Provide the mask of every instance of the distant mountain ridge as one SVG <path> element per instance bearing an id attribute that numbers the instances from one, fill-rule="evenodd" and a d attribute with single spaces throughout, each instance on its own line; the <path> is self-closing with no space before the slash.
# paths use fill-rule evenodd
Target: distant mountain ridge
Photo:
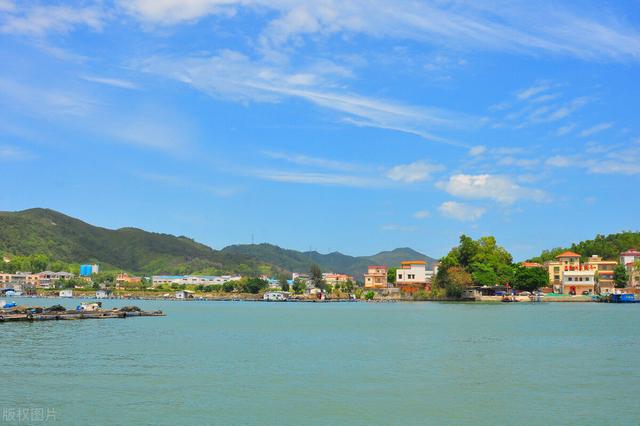
<path id="1" fill-rule="evenodd" d="M 53 210 L 40 208 L 15 212 L 0 212 L 0 253 L 14 255 L 46 254 L 53 259 L 68 262 L 97 262 L 107 267 L 145 274 L 233 273 L 252 274 L 261 273 L 272 274 L 284 272 L 307 272 L 312 264 L 316 263 L 326 272 L 348 273 L 360 280 L 368 265 L 379 264 L 396 265 L 403 260 L 424 260 L 430 263 L 436 260 L 409 248 L 401 248 L 368 256 L 354 257 L 337 252 L 322 254 L 314 251 L 306 252 L 285 249 L 271 244 L 231 245 L 219 251 L 186 237 L 145 231 L 141 229 L 128 227 L 114 230 L 95 226 Z"/>
<path id="2" fill-rule="evenodd" d="M 350 274 L 359 279 L 366 272 L 369 265 L 380 265 L 395 266 L 404 260 L 423 260 L 430 264 L 437 260 L 409 248 L 399 248 L 369 256 L 350 256 L 337 252 L 322 254 L 315 251 L 302 252 L 293 250 L 284 249 L 272 244 L 263 243 L 250 245 L 233 245 L 223 248 L 222 253 L 230 253 L 252 257 L 290 271 L 300 272 L 308 271 L 311 265 L 315 263 L 324 271 L 330 271 Z"/>

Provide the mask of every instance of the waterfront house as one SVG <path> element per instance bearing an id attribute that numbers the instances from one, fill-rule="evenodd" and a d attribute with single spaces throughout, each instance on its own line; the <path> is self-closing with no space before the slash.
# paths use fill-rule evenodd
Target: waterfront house
<path id="1" fill-rule="evenodd" d="M 579 266 L 580 262 L 580 254 L 569 251 L 566 251 L 556 256 L 555 261 L 550 261 L 545 263 L 548 269 L 549 279 L 550 283 L 553 287 L 555 293 L 561 293 L 560 289 L 563 281 L 563 274 L 565 270 L 565 267 L 571 268 L 572 267 Z"/>
<path id="2" fill-rule="evenodd" d="M 368 272 L 364 274 L 364 287 L 368 289 L 380 289 L 388 287 L 388 270 L 387 266 L 377 266 L 368 266 Z"/>
<path id="3" fill-rule="evenodd" d="M 56 283 L 60 280 L 67 280 L 71 279 L 75 277 L 75 275 L 71 273 L 63 271 L 56 272 L 50 271 L 44 271 L 37 274 L 37 280 L 38 282 L 37 287 L 43 289 L 50 289 L 54 288 Z"/>
<path id="4" fill-rule="evenodd" d="M 99 299 L 103 299 L 107 298 L 111 296 L 111 291 L 106 289 L 96 290 L 96 298 Z"/>
<path id="5" fill-rule="evenodd" d="M 125 284 L 140 283 L 142 279 L 141 277 L 133 276 L 128 275 L 126 272 L 122 272 L 116 276 L 116 284 Z"/>
<path id="6" fill-rule="evenodd" d="M 263 300 L 268 301 L 285 301 L 288 299 L 289 293 L 287 292 L 275 291 L 271 291 L 273 292 L 265 292 L 263 296 Z"/>
<path id="7" fill-rule="evenodd" d="M 599 289 L 600 293 L 614 293 L 615 287 L 613 276 L 615 267 L 619 264 L 614 260 L 603 260 L 600 256 L 592 255 L 584 264 L 595 270 L 597 277 L 597 286 Z"/>
<path id="8" fill-rule="evenodd" d="M 640 289 L 640 269 L 637 265 L 637 262 L 640 262 L 640 252 L 635 249 L 630 249 L 620 254 L 620 264 L 626 268 L 629 279 L 627 286 L 636 289 Z"/>
<path id="9" fill-rule="evenodd" d="M 180 290 L 182 291 L 177 291 L 175 294 L 175 298 L 178 299 L 189 299 L 194 297 L 194 292 L 187 290 Z"/>
<path id="10" fill-rule="evenodd" d="M 59 297 L 64 298 L 72 298 L 73 296 L 73 290 L 69 289 L 64 289 L 66 290 L 61 290 L 59 293 Z"/>
<path id="11" fill-rule="evenodd" d="M 433 271 L 427 271 L 427 265 L 425 261 L 419 260 L 412 261 L 405 261 L 401 262 L 401 267 L 396 270 L 396 287 L 400 288 L 401 291 L 407 293 L 413 293 L 422 290 L 430 291 L 431 287 L 431 279 L 433 275 Z"/>
<path id="12" fill-rule="evenodd" d="M 352 276 L 346 274 L 332 273 L 323 273 L 322 275 L 323 279 L 327 285 L 335 286 L 338 284 L 345 284 L 349 281 L 354 281 Z"/>
<path id="13" fill-rule="evenodd" d="M 187 275 L 185 276 L 157 275 L 152 277 L 152 287 L 156 287 L 163 284 L 192 285 L 221 285 L 230 281 L 237 281 L 242 279 L 242 277 L 238 275 L 210 276 Z"/>
<path id="14" fill-rule="evenodd" d="M 596 292 L 595 287 L 595 268 L 588 265 L 576 265 L 572 266 L 564 266 L 563 277 L 559 293 L 575 295 L 580 295 L 584 293 L 593 294 Z"/>

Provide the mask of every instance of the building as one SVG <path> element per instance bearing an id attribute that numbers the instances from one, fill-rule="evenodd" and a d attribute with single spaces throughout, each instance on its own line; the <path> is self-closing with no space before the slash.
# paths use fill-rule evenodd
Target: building
<path id="1" fill-rule="evenodd" d="M 72 298 L 73 296 L 73 291 L 70 289 L 64 289 L 66 290 L 61 290 L 59 293 L 59 297 L 64 298 Z"/>
<path id="2" fill-rule="evenodd" d="M 323 273 L 322 275 L 323 279 L 327 285 L 335 286 L 338 284 L 345 284 L 349 281 L 353 281 L 353 277 L 349 275 L 345 274 L 331 273 Z"/>
<path id="3" fill-rule="evenodd" d="M 71 279 L 75 277 L 75 275 L 71 273 L 63 271 L 56 272 L 50 271 L 44 271 L 37 274 L 38 280 L 37 288 L 46 289 L 50 289 L 55 288 L 56 283 L 60 280 L 67 280 Z"/>
<path id="4" fill-rule="evenodd" d="M 180 290 L 182 291 L 177 291 L 175 294 L 175 298 L 178 299 L 189 299 L 194 297 L 194 292 L 187 290 Z"/>
<path id="5" fill-rule="evenodd" d="M 243 277 L 236 275 L 212 276 L 197 276 L 193 275 L 181 276 L 176 276 L 160 275 L 158 276 L 152 276 L 152 286 L 156 287 L 163 284 L 192 285 L 221 285 L 229 281 L 238 281 Z"/>
<path id="6" fill-rule="evenodd" d="M 121 273 L 116 276 L 116 283 L 119 284 L 131 284 L 140 283 L 142 279 L 141 277 L 134 276 L 130 276 L 125 272 Z"/>
<path id="7" fill-rule="evenodd" d="M 100 273 L 99 272 L 99 265 L 95 264 L 86 264 L 80 266 L 80 270 L 79 275 L 83 277 L 88 277 L 94 274 Z"/>
<path id="8" fill-rule="evenodd" d="M 597 277 L 597 285 L 600 293 L 615 293 L 614 270 L 618 263 L 616 260 L 603 260 L 600 256 L 592 255 L 584 264 L 595 270 Z"/>
<path id="9" fill-rule="evenodd" d="M 560 293 L 573 295 L 592 294 L 596 294 L 595 281 L 595 268 L 588 265 L 575 266 L 566 266 L 563 275 L 562 283 L 560 289 Z"/>
<path id="10" fill-rule="evenodd" d="M 99 299 L 105 299 L 110 297 L 111 295 L 111 291 L 106 289 L 96 290 L 96 298 Z"/>
<path id="11" fill-rule="evenodd" d="M 388 282 L 388 270 L 387 266 L 368 266 L 368 272 L 364 274 L 364 287 L 368 289 L 381 289 L 389 287 Z"/>
<path id="12" fill-rule="evenodd" d="M 30 272 L 17 272 L 12 274 L 0 274 L 0 283 L 4 288 L 13 287 L 18 285 L 22 288 L 26 290 L 31 289 L 35 289 L 38 285 L 39 278 L 37 274 L 33 274 Z"/>
<path id="13" fill-rule="evenodd" d="M 638 266 L 638 262 L 640 262 L 640 252 L 635 249 L 630 249 L 620 254 L 620 264 L 626 267 L 627 273 L 629 277 L 628 286 L 636 289 L 640 289 L 640 269 Z"/>
<path id="14" fill-rule="evenodd" d="M 282 292 L 274 291 L 272 292 L 268 292 L 264 293 L 263 298 L 263 300 L 268 301 L 285 301 L 288 299 L 289 293 L 287 292 Z"/>
<path id="15" fill-rule="evenodd" d="M 434 274 L 434 271 L 427 271 L 427 265 L 425 261 L 419 260 L 414 261 L 405 261 L 401 262 L 401 267 L 396 270 L 396 287 L 400 288 L 401 291 L 408 293 L 413 293 L 422 290 L 431 291 L 431 280 Z"/>
<path id="16" fill-rule="evenodd" d="M 525 262 L 527 261 L 523 262 L 520 265 L 525 268 L 541 268 L 545 267 L 541 264 L 536 262 Z"/>
<path id="17" fill-rule="evenodd" d="M 570 251 L 566 251 L 556 256 L 555 261 L 545 262 L 548 269 L 550 284 L 556 289 L 561 287 L 563 279 L 563 273 L 566 267 L 574 267 L 580 265 L 580 255 Z"/>

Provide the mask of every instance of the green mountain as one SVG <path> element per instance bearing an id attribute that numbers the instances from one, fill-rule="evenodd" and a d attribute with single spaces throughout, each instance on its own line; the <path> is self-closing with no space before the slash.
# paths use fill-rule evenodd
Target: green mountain
<path id="1" fill-rule="evenodd" d="M 431 264 L 436 260 L 410 248 L 400 248 L 390 251 L 381 252 L 375 255 L 355 257 L 336 252 L 325 254 L 321 254 L 315 251 L 302 252 L 293 250 L 284 249 L 274 245 L 264 243 L 249 245 L 234 245 L 224 248 L 221 252 L 232 254 L 249 256 L 289 271 L 304 272 L 308 271 L 311 265 L 315 263 L 324 271 L 352 274 L 357 279 L 361 279 L 369 265 L 383 265 L 394 266 L 403 260 L 424 260 Z"/>
<path id="2" fill-rule="evenodd" d="M 258 261 L 242 256 L 223 253 L 185 237 L 149 232 L 134 228 L 124 228 L 113 230 L 94 226 L 52 210 L 38 208 L 17 212 L 0 212 L 0 253 L 16 255 L 45 254 L 53 259 L 70 263 L 87 262 L 101 263 L 104 269 L 111 267 L 139 273 L 187 273 L 202 272 L 219 273 L 249 271 L 261 268 Z"/>
<path id="3" fill-rule="evenodd" d="M 250 274 L 275 274 L 281 272 L 308 272 L 312 263 L 318 264 L 323 271 L 353 274 L 359 280 L 369 265 L 385 264 L 390 266 L 397 265 L 402 260 L 424 260 L 431 263 L 435 260 L 409 248 L 401 248 L 369 256 L 355 257 L 339 253 L 321 254 L 315 251 L 305 252 L 284 249 L 271 244 L 243 245 L 233 245 L 220 250 L 215 250 L 186 237 L 149 232 L 135 228 L 123 228 L 115 230 L 97 227 L 55 211 L 47 209 L 36 208 L 17 212 L 0 212 L 0 254 L 25 256 L 35 254 L 45 254 L 51 259 L 71 263 L 97 262 L 105 269 L 120 269 L 136 273 L 151 274 L 188 274 L 192 273 L 215 274 L 233 273 Z"/>
<path id="4" fill-rule="evenodd" d="M 606 235 L 598 235 L 593 239 L 575 243 L 568 247 L 560 247 L 543 251 L 540 256 L 530 259 L 532 261 L 541 263 L 546 261 L 555 259 L 555 256 L 567 250 L 570 250 L 579 254 L 585 259 L 593 255 L 598 255 L 607 260 L 617 260 L 620 253 L 631 248 L 640 249 L 640 232 L 623 231 L 625 232 Z"/>

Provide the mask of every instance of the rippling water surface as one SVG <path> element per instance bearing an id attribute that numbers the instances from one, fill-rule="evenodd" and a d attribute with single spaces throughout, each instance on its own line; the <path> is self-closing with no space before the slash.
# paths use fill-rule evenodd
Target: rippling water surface
<path id="1" fill-rule="evenodd" d="M 2 379 L 0 386 L 0 406 L 5 424 L 17 409 L 49 409 L 49 424 L 199 424 L 640 424 L 640 305 L 576 304 L 506 305 L 417 303 L 379 304 L 351 303 L 304 304 L 288 303 L 134 301 L 145 309 L 164 309 L 167 317 L 0 324 Z M 21 299 L 21 303 L 48 306 L 61 300 Z M 123 306 L 126 302 L 108 300 L 104 306 Z M 64 300 L 66 306 L 75 306 L 79 300 Z"/>

